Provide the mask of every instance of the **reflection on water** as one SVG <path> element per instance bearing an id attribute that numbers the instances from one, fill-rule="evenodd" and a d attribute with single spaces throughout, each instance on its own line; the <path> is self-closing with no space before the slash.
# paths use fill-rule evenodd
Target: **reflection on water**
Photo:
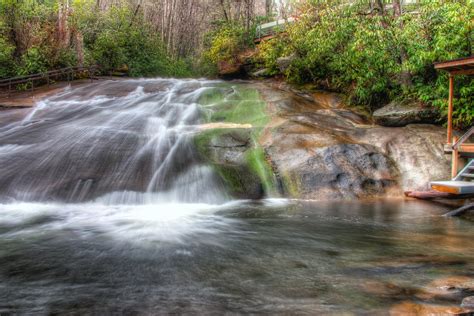
<path id="1" fill-rule="evenodd" d="M 452 290 L 448 295 L 436 293 L 429 286 L 447 277 L 455 276 L 465 283 L 472 282 L 474 274 L 474 226 L 468 221 L 442 218 L 443 209 L 427 203 L 394 201 L 358 203 L 341 202 L 333 203 L 269 200 L 259 203 L 235 202 L 218 206 L 198 204 L 128 205 L 105 205 L 97 203 L 75 204 L 6 204 L 0 206 L 0 312 L 33 313 L 128 313 L 132 314 L 233 312 L 264 313 L 295 313 L 302 314 L 354 312 L 384 312 L 396 305 L 420 302 L 442 305 L 459 305 L 460 300 L 470 292 Z"/>

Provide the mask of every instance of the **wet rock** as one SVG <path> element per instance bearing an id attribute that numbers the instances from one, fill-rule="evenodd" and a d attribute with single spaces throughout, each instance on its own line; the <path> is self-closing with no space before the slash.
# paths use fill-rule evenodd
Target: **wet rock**
<path id="1" fill-rule="evenodd" d="M 286 194 L 299 198 L 321 199 L 378 197 L 390 195 L 401 195 L 404 190 L 426 188 L 430 180 L 449 177 L 450 169 L 449 161 L 444 154 L 443 146 L 444 129 L 430 125 L 410 125 L 406 127 L 391 128 L 369 125 L 364 118 L 349 110 L 342 108 L 341 97 L 323 93 L 313 94 L 313 101 L 298 95 L 284 85 L 270 88 L 266 85 L 259 87 L 263 99 L 267 101 L 269 112 L 278 117 L 273 119 L 271 126 L 261 141 L 273 163 L 274 168 L 286 187 Z"/>
<path id="2" fill-rule="evenodd" d="M 277 58 L 276 62 L 279 69 L 282 73 L 286 71 L 294 60 L 296 59 L 296 55 L 294 54 L 292 54 L 292 55 L 284 57 Z"/>
<path id="3" fill-rule="evenodd" d="M 371 280 L 361 283 L 361 289 L 365 292 L 375 296 L 394 299 L 395 298 L 405 298 L 409 297 L 415 293 L 415 289 L 409 288 L 404 288 L 397 285 L 393 283 Z"/>
<path id="4" fill-rule="evenodd" d="M 468 296 L 470 297 L 466 297 L 462 300 L 461 307 L 464 308 L 474 311 L 474 296 Z"/>
<path id="5" fill-rule="evenodd" d="M 249 152 L 253 147 L 251 136 L 252 130 L 249 128 L 237 128 L 233 129 L 211 129 L 197 136 L 196 141 L 199 151 L 204 158 L 213 165 L 226 184 L 230 194 L 236 198 L 249 199 L 258 199 L 263 197 L 264 193 L 263 185 L 261 180 L 251 167 L 249 163 L 248 156 Z"/>
<path id="6" fill-rule="evenodd" d="M 423 107 L 418 104 L 419 103 L 394 101 L 389 104 L 377 110 L 373 114 L 374 122 L 380 125 L 390 127 L 396 127 L 405 126 L 409 124 L 422 123 L 427 123 L 431 124 L 439 118 L 439 112 L 435 109 L 431 107 Z"/>
<path id="7" fill-rule="evenodd" d="M 314 199 L 335 199 L 372 197 L 386 194 L 397 182 L 396 176 L 397 172 L 392 162 L 385 156 L 369 145 L 351 144 L 340 144 L 330 146 L 305 150 L 301 148 L 291 148 L 287 150 L 280 150 L 283 148 L 274 148 L 270 152 L 272 159 L 278 170 L 285 175 L 288 191 L 287 193 L 299 198 Z"/>
<path id="8" fill-rule="evenodd" d="M 410 301 L 406 301 L 396 305 L 391 308 L 388 315 L 395 316 L 404 316 L 411 315 L 415 316 L 442 315 L 468 315 L 469 311 L 463 308 L 454 306 L 433 305 L 429 304 L 423 304 L 415 303 Z"/>
<path id="9" fill-rule="evenodd" d="M 452 276 L 454 277 L 449 277 L 435 280 L 426 286 L 420 294 L 419 292 L 416 296 L 421 299 L 426 300 L 431 300 L 435 299 L 440 300 L 444 300 L 459 301 L 459 299 L 467 294 L 474 294 L 474 279 L 469 277 L 461 276 Z"/>
<path id="10" fill-rule="evenodd" d="M 253 177 L 246 158 L 253 142 L 257 142 L 262 148 L 278 184 L 280 192 L 285 196 L 307 199 L 337 199 L 372 198 L 392 196 L 403 196 L 403 191 L 424 189 L 428 187 L 429 181 L 448 178 L 450 173 L 450 161 L 443 153 L 444 128 L 426 124 L 413 124 L 403 127 L 392 127 L 374 126 L 363 117 L 343 107 L 343 97 L 332 93 L 297 93 L 281 82 L 261 81 L 253 83 L 266 103 L 266 112 L 271 119 L 264 127 L 258 138 L 251 141 L 249 137 L 243 137 L 234 132 L 222 133 L 208 144 L 209 149 L 206 154 L 216 165 L 224 167 L 239 179 L 244 175 L 250 182 L 232 181 L 237 184 L 243 183 L 250 188 L 242 191 L 251 196 L 258 196 L 260 182 Z"/>
<path id="11" fill-rule="evenodd" d="M 391 128 L 377 126 L 370 128 L 361 129 L 353 134 L 354 139 L 359 142 L 368 143 L 379 148 L 380 151 L 391 158 L 396 164 L 401 176 L 399 185 L 403 191 L 416 190 L 428 190 L 430 181 L 449 179 L 450 175 L 450 165 L 449 156 L 444 154 L 443 145 L 445 138 L 445 130 L 441 127 L 432 125 L 418 124 L 416 125 L 409 125 L 405 127 Z"/>
<path id="12" fill-rule="evenodd" d="M 266 68 L 255 71 L 256 72 L 251 73 L 251 75 L 252 77 L 257 78 L 263 78 L 268 77 L 270 76 L 269 72 L 270 71 Z"/>

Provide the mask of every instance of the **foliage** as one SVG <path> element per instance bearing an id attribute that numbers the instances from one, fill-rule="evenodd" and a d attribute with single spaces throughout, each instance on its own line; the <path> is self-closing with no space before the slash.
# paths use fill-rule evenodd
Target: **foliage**
<path id="1" fill-rule="evenodd" d="M 0 78 L 5 77 L 11 76 L 14 72 L 14 64 L 12 61 L 14 46 L 9 43 L 8 42 L 4 37 L 0 35 Z"/>
<path id="2" fill-rule="evenodd" d="M 228 61 L 233 60 L 238 52 L 244 47 L 245 41 L 245 30 L 243 26 L 234 22 L 221 23 L 215 30 L 206 35 L 206 41 L 208 47 L 209 47 L 205 55 L 207 59 L 214 63 L 218 63 L 220 61 Z"/>
<path id="3" fill-rule="evenodd" d="M 253 40 L 255 36 L 256 28 L 257 24 L 253 23 L 249 29 L 247 30 L 241 21 L 213 21 L 214 28 L 205 35 L 204 44 L 205 49 L 199 62 L 200 73 L 204 75 L 211 76 L 217 73 L 217 67 L 220 63 L 229 64 L 234 64 L 235 62 L 239 62 L 239 53 L 248 48 L 253 46 Z M 265 19 L 258 17 L 255 21 L 262 21 Z"/>
<path id="4" fill-rule="evenodd" d="M 0 78 L 15 75 L 25 75 L 60 68 L 79 65 L 79 54 L 82 50 L 85 65 L 99 64 L 104 73 L 112 72 L 117 69 L 126 70 L 132 76 L 185 76 L 190 75 L 188 64 L 184 61 L 171 59 L 167 54 L 161 39 L 143 19 L 143 15 L 135 14 L 134 8 L 127 2 L 118 1 L 103 10 L 96 7 L 96 0 L 70 0 L 71 7 L 66 14 L 66 30 L 60 28 L 61 6 L 59 1 L 29 0 L 0 0 Z"/>
<path id="5" fill-rule="evenodd" d="M 287 55 L 288 51 L 287 49 L 288 45 L 288 40 L 287 42 L 286 37 L 282 36 L 276 40 L 265 41 L 258 45 L 257 55 L 253 58 L 258 67 L 262 67 L 268 69 L 268 75 L 275 75 L 279 73 L 279 70 L 277 66 L 277 60 L 279 57 Z"/>
<path id="6" fill-rule="evenodd" d="M 423 103 L 439 107 L 446 113 L 447 87 L 447 74 L 436 72 L 433 67 L 434 62 L 472 55 L 472 45 L 474 38 L 474 6 L 467 1 L 439 1 L 429 0 L 421 1 L 415 8 L 414 12 L 407 11 L 398 17 L 391 10 L 381 14 L 377 12 L 369 12 L 364 1 L 350 5 L 336 5 L 331 1 L 315 1 L 307 0 L 300 8 L 302 13 L 298 21 L 289 27 L 286 35 L 259 45 L 258 61 L 273 72 L 277 72 L 276 59 L 293 53 L 296 57 L 285 74 L 289 80 L 295 83 L 312 83 L 325 88 L 342 91 L 348 94 L 350 103 L 356 105 L 366 105 L 372 110 L 393 99 L 399 98 L 416 99 Z M 455 123 L 459 126 L 468 125 L 474 123 L 474 80 L 470 77 L 456 77 L 456 92 Z"/>

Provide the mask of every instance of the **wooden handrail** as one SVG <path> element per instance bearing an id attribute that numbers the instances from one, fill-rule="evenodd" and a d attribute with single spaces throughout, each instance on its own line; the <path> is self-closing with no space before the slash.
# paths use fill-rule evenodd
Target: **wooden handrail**
<path id="1" fill-rule="evenodd" d="M 2 79 L 0 81 L 0 87 L 4 87 L 8 86 L 10 90 L 12 86 L 23 83 L 32 82 L 36 80 L 47 79 L 49 84 L 49 78 L 61 75 L 68 75 L 68 81 L 69 79 L 69 75 L 74 75 L 80 72 L 84 71 L 88 71 L 90 76 L 100 67 L 94 66 L 87 67 L 78 66 L 74 67 L 70 67 L 53 70 L 42 73 L 33 74 L 31 75 L 19 76 Z"/>
<path id="2" fill-rule="evenodd" d="M 454 142 L 453 147 L 452 145 L 453 150 L 458 150 L 463 143 L 472 135 L 474 134 L 474 126 L 472 126 L 465 134 L 456 141 Z"/>

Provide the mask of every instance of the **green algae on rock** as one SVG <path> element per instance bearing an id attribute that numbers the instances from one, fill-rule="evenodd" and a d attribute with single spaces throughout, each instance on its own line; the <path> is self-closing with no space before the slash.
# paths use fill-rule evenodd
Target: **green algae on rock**
<path id="1" fill-rule="evenodd" d="M 196 135 L 195 140 L 198 150 L 205 160 L 211 163 L 227 185 L 230 194 L 236 197 L 257 199 L 275 192 L 275 179 L 271 167 L 267 161 L 263 147 L 259 143 L 259 139 L 265 126 L 270 121 L 265 109 L 267 104 L 260 98 L 258 90 L 245 84 L 233 84 L 224 83 L 218 87 L 210 89 L 204 92 L 199 100 L 208 123 L 229 123 L 229 128 L 224 125 L 210 126 Z"/>

